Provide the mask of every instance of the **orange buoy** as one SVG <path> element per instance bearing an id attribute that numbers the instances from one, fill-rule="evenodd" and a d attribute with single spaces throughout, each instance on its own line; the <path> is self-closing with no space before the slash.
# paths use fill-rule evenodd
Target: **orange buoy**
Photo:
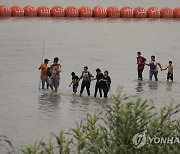
<path id="1" fill-rule="evenodd" d="M 160 10 L 161 17 L 164 18 L 173 18 L 173 10 L 167 7 L 163 8 Z"/>
<path id="2" fill-rule="evenodd" d="M 11 16 L 11 8 L 10 10 L 7 6 L 1 5 L 0 8 L 0 16 L 4 17 L 9 16 Z"/>
<path id="3" fill-rule="evenodd" d="M 147 11 L 147 17 L 150 18 L 159 18 L 160 16 L 160 12 L 158 8 L 154 7 L 150 7 Z"/>
<path id="4" fill-rule="evenodd" d="M 64 17 L 65 16 L 65 12 L 64 8 L 63 8 L 60 6 L 56 6 L 52 7 L 50 11 L 51 11 L 51 16 L 56 17 Z"/>
<path id="5" fill-rule="evenodd" d="M 120 9 L 120 16 L 124 18 L 132 18 L 133 16 L 133 9 L 129 7 L 124 7 Z"/>
<path id="6" fill-rule="evenodd" d="M 78 9 L 73 6 L 69 6 L 65 8 L 66 17 L 79 17 L 79 13 Z"/>
<path id="7" fill-rule="evenodd" d="M 24 16 L 32 17 L 37 16 L 37 12 L 35 8 L 31 6 L 25 6 L 24 9 Z"/>
<path id="8" fill-rule="evenodd" d="M 44 17 L 50 17 L 51 15 L 50 9 L 48 7 L 44 6 L 41 6 L 37 8 L 37 16 Z"/>
<path id="9" fill-rule="evenodd" d="M 22 7 L 15 5 L 11 7 L 11 16 L 21 17 L 24 16 L 24 9 Z"/>
<path id="10" fill-rule="evenodd" d="M 174 14 L 174 18 L 180 18 L 180 8 L 174 8 L 173 12 Z"/>
<path id="11" fill-rule="evenodd" d="M 105 18 L 107 15 L 106 9 L 101 6 L 97 6 L 93 8 L 93 13 L 94 17 Z"/>
<path id="12" fill-rule="evenodd" d="M 120 17 L 120 11 L 117 7 L 111 6 L 112 7 L 108 7 L 106 10 L 107 12 L 107 16 L 110 17 Z"/>
<path id="13" fill-rule="evenodd" d="M 133 10 L 134 16 L 136 18 L 143 18 L 147 17 L 147 14 L 146 9 L 145 9 L 141 7 L 138 7 Z"/>
<path id="14" fill-rule="evenodd" d="M 92 9 L 86 6 L 83 6 L 79 8 L 79 16 L 82 17 L 92 17 L 93 11 L 92 13 Z"/>

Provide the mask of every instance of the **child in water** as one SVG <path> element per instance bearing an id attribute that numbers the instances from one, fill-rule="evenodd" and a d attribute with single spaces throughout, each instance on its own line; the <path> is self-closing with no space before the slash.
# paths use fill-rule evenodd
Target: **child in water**
<path id="1" fill-rule="evenodd" d="M 71 73 L 72 77 L 72 81 L 69 86 L 70 87 L 73 83 L 73 91 L 75 95 L 77 91 L 77 90 L 79 83 L 78 85 L 79 79 L 80 78 L 76 75 L 75 74 L 74 72 Z"/>
<path id="2" fill-rule="evenodd" d="M 173 83 L 173 68 L 172 61 L 169 61 L 169 65 L 164 69 L 162 70 L 167 70 L 168 69 L 167 77 L 167 81 L 169 81 L 170 78 Z"/>

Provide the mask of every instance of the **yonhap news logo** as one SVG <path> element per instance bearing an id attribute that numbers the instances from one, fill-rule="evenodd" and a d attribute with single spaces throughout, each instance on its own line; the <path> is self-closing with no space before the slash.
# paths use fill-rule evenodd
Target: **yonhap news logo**
<path id="1" fill-rule="evenodd" d="M 146 136 L 144 132 L 140 133 L 138 133 L 134 135 L 132 141 L 134 145 L 135 148 L 139 148 L 145 145 L 147 141 L 146 140 Z"/>
<path id="2" fill-rule="evenodd" d="M 143 147 L 146 143 L 153 144 L 180 144 L 180 137 L 175 137 L 177 136 L 171 137 L 159 137 L 155 136 L 151 137 L 149 135 L 149 137 L 143 132 L 139 133 L 138 133 L 133 136 L 132 141 L 133 144 L 135 148 L 139 148 Z"/>

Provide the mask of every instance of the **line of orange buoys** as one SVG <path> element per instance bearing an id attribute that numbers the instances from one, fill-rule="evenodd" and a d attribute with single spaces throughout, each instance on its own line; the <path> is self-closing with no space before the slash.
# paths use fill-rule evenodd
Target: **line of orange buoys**
<path id="1" fill-rule="evenodd" d="M 107 9 L 102 7 L 103 6 L 97 6 L 92 9 L 91 8 L 87 6 L 83 6 L 79 8 L 79 9 L 73 6 L 69 6 L 64 9 L 63 7 L 59 6 L 53 6 L 51 9 L 45 6 L 41 6 L 37 8 L 35 8 L 32 6 L 25 6 L 24 8 L 20 6 L 15 5 L 10 8 L 6 6 L 2 5 L 0 5 L 0 16 L 5 17 L 11 16 L 20 17 L 24 16 L 31 17 L 39 16 L 40 17 L 96 17 L 103 18 L 107 17 L 116 18 L 122 17 L 123 18 L 170 18 L 180 18 L 180 7 L 172 9 L 168 7 L 166 7 L 159 9 L 155 7 L 151 7 L 147 9 L 140 7 L 133 8 L 129 7 L 123 7 L 119 9 L 119 8 L 112 6 L 108 7 Z"/>

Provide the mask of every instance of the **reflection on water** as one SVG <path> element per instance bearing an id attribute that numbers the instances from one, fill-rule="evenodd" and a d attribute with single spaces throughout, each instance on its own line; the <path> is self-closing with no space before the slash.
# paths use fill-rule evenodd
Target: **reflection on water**
<path id="1" fill-rule="evenodd" d="M 143 90 L 143 82 L 142 81 L 138 81 L 136 87 L 137 92 L 142 92 Z"/>
<path id="2" fill-rule="evenodd" d="M 40 106 L 41 109 L 51 111 L 58 110 L 58 107 L 59 103 L 61 100 L 60 94 L 58 93 L 51 92 L 47 90 L 48 91 L 44 90 L 40 92 L 39 95 L 38 102 L 39 100 Z"/>
<path id="3" fill-rule="evenodd" d="M 72 94 L 72 97 L 70 97 L 70 102 L 73 104 L 79 103 L 79 99 L 77 95 L 78 94 Z"/>
<path id="4" fill-rule="evenodd" d="M 172 91 L 173 83 L 174 82 L 167 82 L 166 89 L 166 91 Z"/>
<path id="5" fill-rule="evenodd" d="M 158 82 L 156 81 L 149 81 L 149 89 L 152 90 L 157 90 L 158 88 Z"/>
<path id="6" fill-rule="evenodd" d="M 109 69 L 112 79 L 112 90 L 114 93 L 118 85 L 123 85 L 125 89 L 123 91 L 129 95 L 137 94 L 144 99 L 153 99 L 155 106 L 160 107 L 169 104 L 169 99 L 174 98 L 176 104 L 179 103 L 180 97 L 179 93 L 180 89 L 180 83 L 178 79 L 180 79 L 179 59 L 180 55 L 179 40 L 179 21 L 175 19 L 171 20 L 154 19 L 127 19 L 117 18 L 119 19 L 77 18 L 28 18 L 0 18 L 0 45 L 2 50 L 0 52 L 0 64 L 7 67 L 0 67 L 0 83 L 1 87 L 0 94 L 1 101 L 0 106 L 0 126 L 4 131 L 5 135 L 9 136 L 15 143 L 15 145 L 28 144 L 32 141 L 47 136 L 48 132 L 57 132 L 61 128 L 66 129 L 74 126 L 76 121 L 78 121 L 85 117 L 88 112 L 94 113 L 97 108 L 102 111 L 105 111 L 105 106 L 111 103 L 111 100 L 92 96 L 88 97 L 84 94 L 81 98 L 78 94 L 74 96 L 68 86 L 70 82 L 70 72 L 74 71 L 80 74 L 82 67 L 88 65 L 91 72 L 99 66 L 102 70 Z M 161 81 L 155 82 L 148 82 L 148 70 L 143 71 L 146 81 L 139 82 L 136 79 L 135 63 L 136 51 L 141 50 L 146 58 L 153 54 L 160 58 L 162 65 L 166 64 L 170 57 L 175 62 L 177 82 L 168 84 L 165 80 L 165 71 L 158 75 Z M 61 87 L 57 93 L 54 93 L 49 90 L 41 91 L 33 90 L 38 87 L 39 75 L 38 67 L 42 56 L 43 41 L 44 37 L 46 38 L 45 51 L 44 57 L 51 59 L 58 55 L 62 62 L 63 70 L 61 78 Z M 36 2 L 41 3 L 46 1 L 39 0 Z M 13 65 L 9 65 L 9 61 L 13 61 Z M 90 89 L 94 92 L 94 86 Z M 8 0 L 10 5 L 13 2 Z M 13 79 L 18 79 L 15 83 Z M 48 1 L 49 5 L 53 3 Z M 20 2 L 25 3 L 25 1 Z"/>

